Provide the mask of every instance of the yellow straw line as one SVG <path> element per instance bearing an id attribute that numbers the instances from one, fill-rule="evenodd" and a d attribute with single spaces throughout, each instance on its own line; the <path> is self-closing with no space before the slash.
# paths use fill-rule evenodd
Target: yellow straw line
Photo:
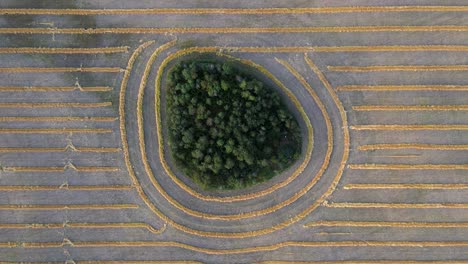
<path id="1" fill-rule="evenodd" d="M 311 222 L 304 225 L 304 227 L 387 227 L 410 228 L 464 228 L 468 227 L 468 222 L 398 222 L 376 221 L 318 221 L 316 222 Z"/>
<path id="2" fill-rule="evenodd" d="M 415 144 L 407 143 L 405 144 L 380 144 L 366 145 L 358 146 L 358 150 L 364 151 L 375 150 L 396 150 L 406 149 L 429 150 L 468 150 L 468 145 L 461 145 L 427 144 Z"/>
<path id="3" fill-rule="evenodd" d="M 77 190 L 92 191 L 97 190 L 95 191 L 108 190 L 129 190 L 133 189 L 133 186 L 121 185 L 71 185 L 57 186 L 39 185 L 35 186 L 31 185 L 0 185 L 0 191 L 43 191 L 66 190 Z"/>
<path id="4" fill-rule="evenodd" d="M 82 67 L 78 68 L 64 67 L 54 67 L 50 68 L 40 67 L 11 67 L 9 68 L 0 68 L 0 73 L 53 73 L 76 72 L 84 72 L 107 73 L 117 73 L 122 71 L 122 69 L 117 67 Z"/>
<path id="5" fill-rule="evenodd" d="M 468 209 L 468 204 L 459 204 L 449 203 L 445 204 L 441 203 L 352 203 L 344 202 L 342 203 L 324 203 L 324 207 L 339 208 L 384 208 L 407 209 Z"/>
<path id="6" fill-rule="evenodd" d="M 322 52 L 388 52 L 386 51 L 396 52 L 436 51 L 459 52 L 468 51 L 468 46 L 464 45 L 403 45 L 387 46 L 382 46 L 291 46 L 279 47 L 275 46 L 269 47 L 230 47 L 227 49 L 231 52 L 289 52 Z M 92 48 L 42 48 L 24 47 L 22 48 L 0 48 L 0 53 L 7 53 L 56 54 L 97 54 L 104 53 L 127 52 L 129 47 Z M 58 87 L 55 89 L 70 90 L 78 89 L 78 87 Z M 21 88 L 25 89 L 25 87 L 16 87 L 17 90 Z M 2 91 L 2 87 L 0 87 L 0 91 Z M 54 87 L 49 88 L 54 89 Z"/>
<path id="7" fill-rule="evenodd" d="M 310 51 L 319 52 L 370 52 L 397 51 L 402 52 L 409 51 L 413 52 L 416 51 L 459 51 L 461 52 L 468 51 L 468 46 L 456 45 L 426 45 L 402 46 L 396 45 L 398 46 L 278 46 L 256 47 L 241 46 L 225 47 L 217 47 L 221 50 L 226 50 L 230 52 L 256 52 L 261 53 L 284 52 L 291 52 L 295 53 L 300 52 L 312 52 Z M 0 52 L 1 54 L 1 47 Z"/>
<path id="8" fill-rule="evenodd" d="M 66 204 L 60 205 L 38 204 L 4 204 L 0 206 L 0 210 L 93 210 L 116 209 L 137 209 L 139 205 L 131 204 Z"/>
<path id="9" fill-rule="evenodd" d="M 344 72 L 365 72 L 388 71 L 468 71 L 468 65 L 377 65 L 375 66 L 329 66 L 327 67 L 329 71 Z"/>
<path id="10" fill-rule="evenodd" d="M 338 33 L 345 32 L 437 32 L 441 31 L 456 32 L 461 32 L 468 31 L 468 26 L 464 25 L 436 25 L 432 26 L 341 26 L 319 27 L 234 27 L 218 28 L 214 27 L 192 28 L 150 28 L 146 27 L 132 28 L 0 28 L 0 34 L 161 34 L 172 33 L 189 34 L 204 33 L 208 34 L 261 33 L 302 33 L 325 32 L 334 32 Z"/>
<path id="11" fill-rule="evenodd" d="M 15 242 L 3 242 L 0 246 L 3 247 L 41 248 L 55 248 L 62 247 L 66 245 L 77 248 L 118 247 L 175 247 L 197 252 L 214 255 L 231 254 L 240 254 L 255 253 L 263 251 L 272 251 L 287 247 L 319 248 L 332 247 L 415 247 L 419 248 L 430 247 L 468 247 L 468 242 L 464 241 L 365 241 L 359 240 L 357 241 L 288 241 L 270 245 L 252 247 L 248 248 L 215 249 L 209 248 L 205 248 L 189 245 L 184 243 L 168 241 L 80 241 L 58 242 L 25 242 L 21 243 Z"/>
<path id="12" fill-rule="evenodd" d="M 79 172 L 113 172 L 121 170 L 117 167 L 76 167 L 75 170 Z"/>
<path id="13" fill-rule="evenodd" d="M 344 186 L 344 189 L 416 189 L 437 190 L 461 190 L 468 189 L 468 184 L 348 184 Z"/>
<path id="14" fill-rule="evenodd" d="M 76 128 L 56 128 L 58 129 L 52 128 L 34 128 L 16 129 L 0 128 L 0 134 L 57 134 L 80 133 L 113 133 L 113 129 L 96 129 Z"/>
<path id="15" fill-rule="evenodd" d="M 365 260 L 343 260 L 339 261 L 303 261 L 305 262 L 299 261 L 266 261 L 256 262 L 256 264 L 468 264 L 468 261 L 460 260 L 445 260 L 441 261 L 433 260 L 428 261 L 414 260 L 371 260 L 373 261 Z"/>
<path id="16" fill-rule="evenodd" d="M 383 45 L 385 46 L 321 46 L 313 47 L 314 52 L 404 52 L 427 51 L 457 51 L 461 52 L 468 51 L 468 46 L 464 45 L 401 45 L 389 46 Z"/>
<path id="17" fill-rule="evenodd" d="M 375 155 L 375 157 L 379 157 L 396 158 L 417 158 L 421 156 L 422 155 L 413 155 L 409 154 L 407 155 Z"/>
<path id="18" fill-rule="evenodd" d="M 117 120 L 119 118 L 113 117 L 75 117 L 77 116 L 72 117 L 62 116 L 63 117 L 54 116 L 50 116 L 46 117 L 40 116 L 37 117 L 31 116 L 26 117 L 24 116 L 8 117 L 2 116 L 4 117 L 0 117 L 0 122 L 65 122 L 72 121 L 87 122 L 85 121 L 94 122 L 112 122 Z"/>
<path id="19" fill-rule="evenodd" d="M 294 53 L 301 52 L 373 52 L 384 52 L 388 51 L 395 52 L 405 52 L 428 51 L 446 51 L 463 52 L 468 51 L 468 46 L 456 45 L 425 45 L 403 46 L 398 45 L 394 46 L 285 46 L 249 47 L 219 47 L 220 50 L 226 50 L 230 52 L 256 52 L 261 53 L 284 52 L 290 52 Z"/>
<path id="20" fill-rule="evenodd" d="M 315 48 L 311 46 L 277 46 L 255 47 L 250 47 L 246 46 L 242 47 L 223 47 L 219 46 L 221 47 L 213 47 L 211 48 L 215 48 L 214 51 L 219 50 L 224 50 L 233 53 L 233 52 L 237 52 L 244 53 L 242 52 L 251 53 L 249 52 L 256 53 L 285 53 L 310 52 L 315 50 Z"/>
<path id="21" fill-rule="evenodd" d="M 43 229 L 66 228 L 142 228 L 146 229 L 152 233 L 157 234 L 162 233 L 165 229 L 165 225 L 162 229 L 157 229 L 148 224 L 144 223 L 138 223 L 134 222 L 126 223 L 100 223 L 78 222 L 67 222 L 65 223 L 30 223 L 24 224 L 12 223 L 8 223 L 0 224 L 0 229 Z"/>
<path id="22" fill-rule="evenodd" d="M 73 247 L 137 247 L 174 247 L 212 255 L 235 254 L 239 254 L 256 253 L 264 251 L 273 251 L 287 247 L 317 248 L 328 247 L 415 247 L 419 248 L 432 247 L 468 247 L 468 242 L 464 241 L 364 241 L 360 240 L 354 241 L 289 241 L 268 245 L 245 248 L 216 249 L 199 247 L 179 242 L 167 241 L 72 241 L 68 240 L 57 242 L 0 242 L 0 247 L 5 248 L 58 248 L 66 246 Z M 448 263 L 453 263 L 449 261 Z"/>
<path id="23" fill-rule="evenodd" d="M 0 223 L 0 228 L 3 229 L 32 229 L 51 228 L 64 228 L 66 224 L 62 223 L 46 223 L 42 224 L 36 223 L 31 224 L 11 223 Z"/>
<path id="24" fill-rule="evenodd" d="M 353 130 L 387 130 L 392 131 L 396 130 L 409 131 L 432 130 L 438 130 L 436 131 L 443 130 L 441 131 L 456 130 L 468 130 L 468 125 L 358 125 L 356 126 L 351 126 L 349 127 Z"/>
<path id="25" fill-rule="evenodd" d="M 115 261 L 113 260 L 109 261 L 105 260 L 85 261 L 80 261 L 74 260 L 73 263 L 82 264 L 203 264 L 203 262 L 191 261 L 186 261 L 182 260 L 178 261 L 173 261 L 169 260 L 165 261 L 126 261 L 128 260 L 122 261 Z M 54 264 L 62 264 L 67 263 L 62 261 L 60 262 L 4 262 L 0 261 L 0 264 Z"/>
<path id="26" fill-rule="evenodd" d="M 78 167 L 66 165 L 67 166 L 61 167 L 3 167 L 4 172 L 5 171 L 16 172 L 63 172 L 69 168 L 74 170 L 78 172 L 112 172 L 119 171 L 119 167 Z"/>
<path id="27" fill-rule="evenodd" d="M 343 260 L 339 261 L 267 261 L 255 262 L 255 264 L 468 264 L 468 261 L 460 260 L 427 261 L 415 260 L 374 260 L 370 261 L 366 260 Z M 115 261 L 98 260 L 94 261 L 75 261 L 75 263 L 80 264 L 146 264 L 202 264 L 202 262 L 183 260 L 179 261 Z M 63 262 L 20 262 L 23 264 L 63 264 Z M 18 262 L 0 262 L 0 264 L 18 264 Z M 14 244 L 4 244 L 7 245 L 11 245 L 12 248 Z"/>
<path id="28" fill-rule="evenodd" d="M 78 90 L 84 92 L 99 92 L 112 91 L 113 89 L 112 87 L 102 86 L 98 86 L 94 87 L 78 87 L 77 91 Z"/>
<path id="29" fill-rule="evenodd" d="M 77 228 L 142 228 L 146 229 L 152 233 L 155 234 L 162 233 L 165 229 L 165 225 L 164 227 L 160 229 L 156 229 L 150 225 L 145 223 L 68 223 L 67 222 L 66 227 Z"/>
<path id="30" fill-rule="evenodd" d="M 187 260 L 187 261 L 183 260 L 175 261 L 168 260 L 164 261 L 130 261 L 124 260 L 126 261 L 121 261 L 109 260 L 111 261 L 104 260 L 84 261 L 80 261 L 74 260 L 73 263 L 82 264 L 203 264 L 203 262 L 191 261 Z M 6 262 L 0 261 L 0 264 L 62 264 L 67 263 L 62 261 L 60 262 Z"/>
<path id="31" fill-rule="evenodd" d="M 42 152 L 65 152 L 69 150 L 75 152 L 86 152 L 105 153 L 118 152 L 121 150 L 118 148 L 103 148 L 97 147 L 99 148 L 81 147 L 74 147 L 72 148 L 67 147 L 63 148 L 0 148 L 0 152 L 5 153 L 26 153 L 30 152 L 32 153 L 37 152 L 41 153 Z"/>
<path id="32" fill-rule="evenodd" d="M 78 222 L 67 222 L 63 223 L 27 223 L 23 224 L 13 223 L 0 223 L 0 229 L 45 229 L 68 228 L 99 228 L 103 229 L 110 228 L 142 228 L 147 230 L 154 234 L 162 233 L 165 230 L 166 226 L 165 224 L 161 229 L 157 229 L 150 225 L 146 223 L 128 222 L 130 223 L 100 223 Z"/>
<path id="33" fill-rule="evenodd" d="M 351 108 L 355 111 L 464 111 L 468 110 L 468 105 L 361 105 L 359 106 L 354 106 Z"/>
<path id="34" fill-rule="evenodd" d="M 203 262 L 193 261 L 186 261 L 182 260 L 180 261 L 169 261 L 171 260 L 165 261 L 105 261 L 99 260 L 101 261 L 76 261 L 77 264 L 203 264 Z"/>
<path id="35" fill-rule="evenodd" d="M 3 167 L 3 171 L 14 172 L 61 172 L 65 171 L 65 168 L 63 167 Z"/>
<path id="36" fill-rule="evenodd" d="M 112 102 L 87 103 L 73 103 L 69 102 L 65 103 L 54 102 L 48 103 L 49 102 L 38 103 L 34 103 L 30 102 L 32 103 L 0 103 L 0 108 L 94 108 L 111 106 Z"/>
<path id="37" fill-rule="evenodd" d="M 93 48 L 57 48 L 35 47 L 20 47 L 16 48 L 14 47 L 4 48 L 0 48 L 0 53 L 11 53 L 16 54 L 20 53 L 33 54 L 104 54 L 128 52 L 129 47 L 125 46 L 126 47 L 115 47 Z"/>
<path id="38" fill-rule="evenodd" d="M 114 152 L 118 152 L 122 149 L 118 148 L 113 148 L 95 147 L 77 147 L 72 151 L 81 152 L 92 152 L 101 153 Z"/>
<path id="39" fill-rule="evenodd" d="M 0 88 L 0 92 L 71 92 L 75 91 L 90 92 L 99 92 L 112 91 L 112 87 L 103 86 L 89 87 L 66 86 L 1 86 Z"/>
<path id="40" fill-rule="evenodd" d="M 468 170 L 468 164 L 349 164 L 348 167 L 349 169 L 360 170 Z"/>
<path id="41" fill-rule="evenodd" d="M 17 263 L 26 264 L 61 264 L 65 263 L 63 261 L 61 262 L 48 262 L 50 261 L 46 262 L 10 262 L 0 261 L 0 264 L 19 264 Z M 14 246 L 10 246 L 10 248 L 12 247 Z M 5 244 L 4 242 L 3 244 Z"/>
<path id="42" fill-rule="evenodd" d="M 378 85 L 374 86 L 370 85 L 347 85 L 345 86 L 338 86 L 336 89 L 339 91 L 372 91 L 376 92 L 385 91 L 468 91 L 468 85 Z"/>
<path id="43" fill-rule="evenodd" d="M 79 15 L 87 16 L 90 15 L 132 15 L 155 14 L 187 14 L 191 15 L 210 14 L 260 14 L 297 14 L 320 13 L 346 13 L 379 12 L 468 12 L 468 6 L 351 6 L 349 7 L 317 7 L 295 8 L 253 8 L 249 9 L 241 8 L 159 8 L 137 9 L 39 9 L 17 8 L 8 8 L 0 9 L 0 15 Z"/>

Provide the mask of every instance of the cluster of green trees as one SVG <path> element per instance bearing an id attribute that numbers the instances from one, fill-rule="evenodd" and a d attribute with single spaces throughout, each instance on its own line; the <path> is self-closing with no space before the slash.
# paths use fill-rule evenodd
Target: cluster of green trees
<path id="1" fill-rule="evenodd" d="M 280 97 L 274 90 L 264 87 L 263 83 L 237 69 L 234 64 L 228 61 L 224 62 L 190 60 L 178 63 L 169 71 L 167 81 L 167 106 L 170 147 L 172 156 L 178 167 L 204 189 L 241 189 L 266 180 L 288 167 L 299 157 L 301 149 L 301 134 L 297 121 L 282 103 Z"/>

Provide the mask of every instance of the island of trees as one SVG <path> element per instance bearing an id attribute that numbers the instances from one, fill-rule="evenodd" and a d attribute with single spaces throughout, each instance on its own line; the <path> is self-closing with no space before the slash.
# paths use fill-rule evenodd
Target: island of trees
<path id="1" fill-rule="evenodd" d="M 301 134 L 297 121 L 282 102 L 278 93 L 264 84 L 230 61 L 221 62 L 217 61 L 188 60 L 180 62 L 169 70 L 167 80 L 167 121 L 171 156 L 177 167 L 187 176 L 204 189 L 241 189 L 265 181 L 287 168 L 299 158 L 301 150 Z"/>

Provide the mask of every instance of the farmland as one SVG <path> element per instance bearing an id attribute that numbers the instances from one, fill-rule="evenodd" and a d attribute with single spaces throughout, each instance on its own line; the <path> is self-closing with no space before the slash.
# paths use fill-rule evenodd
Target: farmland
<path id="1" fill-rule="evenodd" d="M 193 263 L 467 263 L 468 198 L 467 194 L 468 108 L 468 25 L 466 19 L 468 8 L 463 1 L 413 1 L 408 5 L 397 0 L 309 1 L 188 1 L 154 1 L 78 0 L 74 2 L 6 0 L 0 4 L 0 232 L 0 263 Z M 229 190 L 203 189 L 174 166 L 168 144 L 166 94 L 168 70 L 183 59 L 210 54 L 236 61 L 251 71 L 267 86 L 275 88 L 298 123 L 302 140 L 297 161 L 270 180 L 245 188 Z"/>

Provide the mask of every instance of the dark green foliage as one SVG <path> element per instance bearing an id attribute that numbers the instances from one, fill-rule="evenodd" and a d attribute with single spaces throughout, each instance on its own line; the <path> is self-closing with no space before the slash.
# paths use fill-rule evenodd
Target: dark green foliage
<path id="1" fill-rule="evenodd" d="M 300 155 L 301 141 L 300 130 L 297 122 L 282 103 L 278 94 L 272 90 L 264 87 L 263 83 L 240 72 L 228 62 L 222 63 L 194 61 L 188 61 L 177 64 L 168 72 L 168 121 L 171 152 L 177 164 L 188 176 L 205 189 L 240 189 L 267 180 L 293 163 Z"/>

